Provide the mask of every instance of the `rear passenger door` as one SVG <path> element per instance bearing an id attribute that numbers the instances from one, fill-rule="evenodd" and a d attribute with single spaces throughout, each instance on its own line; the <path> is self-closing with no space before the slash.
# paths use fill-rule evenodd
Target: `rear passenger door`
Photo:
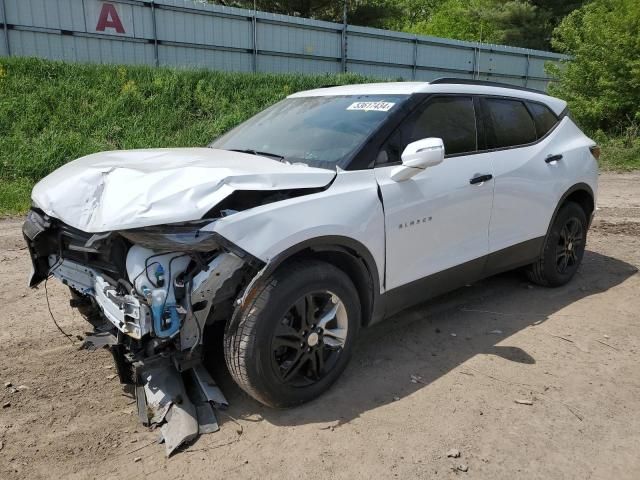
<path id="1" fill-rule="evenodd" d="M 559 119 L 545 105 L 518 99 L 498 97 L 481 97 L 480 104 L 487 148 L 492 158 L 495 178 L 493 211 L 489 229 L 489 251 L 498 254 L 490 256 L 487 268 L 491 270 L 503 270 L 536 258 L 540 251 L 541 243 L 556 205 L 556 192 L 562 185 L 562 175 L 558 169 L 546 162 L 548 156 L 563 153 L 553 150 L 559 146 L 553 142 L 553 130 Z"/>

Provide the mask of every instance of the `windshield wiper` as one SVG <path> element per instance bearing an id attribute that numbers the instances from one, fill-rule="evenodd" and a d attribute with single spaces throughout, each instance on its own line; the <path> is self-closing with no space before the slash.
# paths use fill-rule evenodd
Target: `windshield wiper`
<path id="1" fill-rule="evenodd" d="M 284 156 L 272 153 L 267 152 L 257 151 L 253 149 L 232 149 L 228 151 L 230 151 L 250 154 L 258 156 L 264 156 L 274 158 L 280 161 L 282 161 L 286 158 Z"/>

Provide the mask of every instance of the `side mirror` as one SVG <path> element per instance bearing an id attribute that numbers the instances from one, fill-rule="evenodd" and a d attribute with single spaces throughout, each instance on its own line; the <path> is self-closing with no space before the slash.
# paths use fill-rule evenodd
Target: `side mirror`
<path id="1" fill-rule="evenodd" d="M 405 149 L 402 155 L 402 166 L 398 167 L 391 172 L 391 179 L 398 182 L 407 180 L 424 170 L 430 167 L 436 166 L 444 161 L 445 150 L 442 139 L 438 138 L 427 138 L 409 144 Z"/>

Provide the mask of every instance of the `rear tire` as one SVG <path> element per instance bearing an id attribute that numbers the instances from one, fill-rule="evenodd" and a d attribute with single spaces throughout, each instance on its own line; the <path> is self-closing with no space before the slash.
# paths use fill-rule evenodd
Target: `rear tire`
<path id="1" fill-rule="evenodd" d="M 268 406 L 280 408 L 294 406 L 312 400 L 324 392 L 340 375 L 347 365 L 361 321 L 361 311 L 358 293 L 350 279 L 344 272 L 331 264 L 314 260 L 293 262 L 276 271 L 259 289 L 244 308 L 238 307 L 225 331 L 224 348 L 225 360 L 232 376 L 239 386 L 255 399 Z"/>
<path id="2" fill-rule="evenodd" d="M 561 207 L 546 237 L 542 255 L 538 261 L 529 266 L 526 272 L 529 280 L 539 285 L 553 287 L 562 286 L 571 280 L 577 271 L 584 255 L 588 226 L 587 218 L 583 209 L 577 203 L 569 202 Z"/>

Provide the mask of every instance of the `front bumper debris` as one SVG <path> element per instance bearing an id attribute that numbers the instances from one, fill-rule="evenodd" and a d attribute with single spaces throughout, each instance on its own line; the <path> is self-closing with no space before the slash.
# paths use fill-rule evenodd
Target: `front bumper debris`
<path id="1" fill-rule="evenodd" d="M 52 275 L 72 290 L 71 304 L 94 326 L 94 333 L 86 335 L 84 347 L 88 350 L 107 348 L 112 353 L 121 383 L 135 387 L 139 419 L 146 426 L 160 428 L 167 457 L 184 444 L 192 441 L 200 434 L 215 432 L 219 429 L 216 412 L 229 406 L 227 400 L 202 364 L 205 327 L 214 322 L 227 320 L 234 307 L 234 301 L 258 269 L 246 252 L 233 250 L 233 246 L 218 246 L 211 252 L 159 252 L 133 243 L 124 235 L 113 233 L 89 234 L 72 228 L 36 210 L 31 210 L 22 230 L 34 265 L 29 284 L 34 287 Z M 163 263 L 165 276 L 162 283 L 154 283 L 151 265 Z M 153 304 L 153 293 L 161 289 L 166 293 L 165 302 Z M 172 309 L 173 316 L 169 319 L 164 315 L 165 307 Z M 161 323 L 170 321 L 171 329 Z"/>
<path id="2" fill-rule="evenodd" d="M 140 365 L 141 385 L 136 388 L 138 415 L 144 425 L 151 426 L 162 425 L 160 429 L 167 457 L 171 455 L 180 445 L 193 441 L 200 434 L 212 433 L 219 430 L 214 408 L 223 409 L 228 407 L 228 402 L 209 374 L 201 364 L 181 374 L 168 359 L 162 359 L 149 366 Z"/>
<path id="3" fill-rule="evenodd" d="M 118 293 L 117 289 L 109 284 L 98 272 L 68 260 L 60 260 L 51 255 L 50 261 L 51 267 L 50 274 L 83 295 L 92 296 L 107 320 L 116 328 L 123 333 L 137 340 L 141 339 L 151 332 L 151 313 L 148 306 L 132 295 L 122 295 Z"/>

